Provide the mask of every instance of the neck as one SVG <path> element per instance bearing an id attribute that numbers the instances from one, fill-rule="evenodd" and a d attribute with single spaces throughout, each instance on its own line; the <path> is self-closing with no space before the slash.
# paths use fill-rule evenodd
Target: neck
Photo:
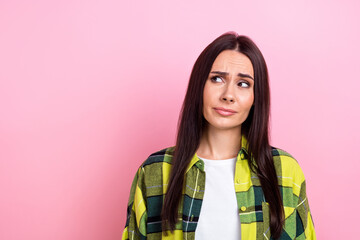
<path id="1" fill-rule="evenodd" d="M 224 159 L 228 159 L 236 157 L 241 148 L 241 126 L 236 128 L 228 129 L 224 130 L 215 128 L 210 125 L 208 125 L 201 137 L 199 146 L 197 150 L 197 155 L 204 158 L 209 159 L 217 160 Z"/>

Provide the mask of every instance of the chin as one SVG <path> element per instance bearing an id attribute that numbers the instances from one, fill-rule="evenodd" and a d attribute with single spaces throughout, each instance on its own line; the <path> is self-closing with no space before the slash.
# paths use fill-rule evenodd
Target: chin
<path id="1" fill-rule="evenodd" d="M 226 130 L 238 128 L 241 128 L 241 123 L 240 125 L 238 124 L 231 124 L 215 123 L 209 123 L 208 121 L 208 125 L 209 125 L 213 128 L 215 128 L 221 130 Z"/>

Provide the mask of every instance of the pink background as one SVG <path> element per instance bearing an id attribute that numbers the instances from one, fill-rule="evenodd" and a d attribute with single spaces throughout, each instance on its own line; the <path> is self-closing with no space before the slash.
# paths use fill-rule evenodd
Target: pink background
<path id="1" fill-rule="evenodd" d="M 96 1 L 92 0 L 50 1 L 4 1 L 0 3 L 0 240 L 44 239 L 88 239 L 120 239 L 125 222 L 127 201 L 131 182 L 137 168 L 151 152 L 174 145 L 177 120 L 193 63 L 204 47 L 221 34 L 230 30 L 250 36 L 262 50 L 269 68 L 272 96 L 272 144 L 289 152 L 298 160 L 306 176 L 309 199 L 318 239 L 356 239 L 359 211 L 357 201 L 359 197 L 359 121 L 360 85 L 359 80 L 360 32 L 359 1 L 207 1 Z"/>

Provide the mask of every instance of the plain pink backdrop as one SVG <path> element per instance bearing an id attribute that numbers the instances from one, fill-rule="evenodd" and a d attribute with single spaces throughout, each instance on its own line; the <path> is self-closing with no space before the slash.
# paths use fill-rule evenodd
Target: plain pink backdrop
<path id="1" fill-rule="evenodd" d="M 272 96 L 272 145 L 282 148 L 291 153 L 299 162 L 307 178 L 307 190 L 318 239 L 356 239 L 358 234 L 357 224 L 359 191 L 359 121 L 360 85 L 359 80 L 360 32 L 359 1 L 207 1 L 110 1 L 81 0 L 61 1 L 4 1 L 0 3 L 0 240 L 42 239 L 66 240 L 111 240 L 120 239 L 125 222 L 127 201 L 131 182 L 137 168 L 152 152 L 174 145 L 177 121 L 192 66 L 202 49 L 219 35 L 230 30 L 250 36 L 262 50 L 269 68 Z"/>

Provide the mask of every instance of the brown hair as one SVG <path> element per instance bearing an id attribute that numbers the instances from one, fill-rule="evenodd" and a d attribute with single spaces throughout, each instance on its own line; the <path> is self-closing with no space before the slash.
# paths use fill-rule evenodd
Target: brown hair
<path id="1" fill-rule="evenodd" d="M 263 55 L 253 41 L 249 37 L 239 35 L 233 32 L 229 32 L 220 36 L 205 48 L 197 59 L 192 70 L 185 98 L 182 107 L 178 125 L 177 139 L 172 162 L 172 169 L 170 175 L 167 192 L 162 209 L 162 226 L 165 230 L 168 226 L 172 232 L 175 228 L 177 220 L 179 203 L 182 196 L 182 192 L 184 181 L 184 175 L 187 167 L 191 159 L 199 146 L 201 137 L 207 123 L 203 115 L 203 89 L 213 63 L 218 55 L 225 50 L 235 50 L 246 55 L 251 61 L 254 71 L 254 103 L 246 120 L 243 122 L 241 131 L 247 139 L 250 159 L 254 159 L 256 164 L 252 161 L 248 161 L 251 170 L 256 173 L 260 180 L 261 186 L 266 199 L 269 204 L 270 212 L 270 230 L 273 238 L 277 239 L 281 235 L 284 218 L 284 211 L 274 164 L 269 143 L 268 126 L 270 111 L 270 92 L 268 78 L 268 71 Z"/>

